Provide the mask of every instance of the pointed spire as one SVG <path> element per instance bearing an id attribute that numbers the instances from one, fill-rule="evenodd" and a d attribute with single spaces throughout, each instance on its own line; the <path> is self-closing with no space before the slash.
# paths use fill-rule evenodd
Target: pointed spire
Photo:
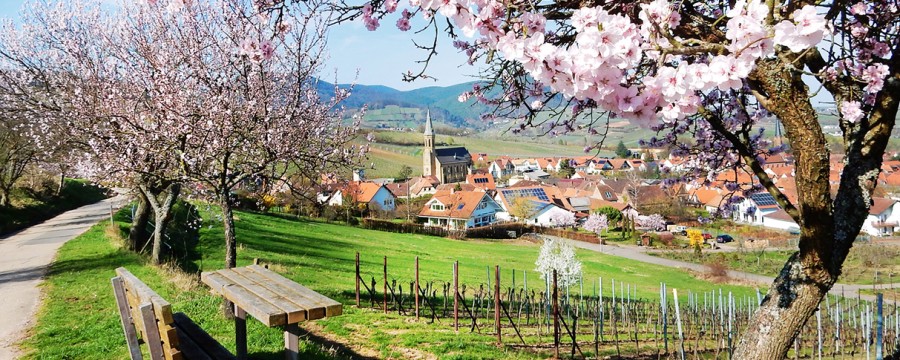
<path id="1" fill-rule="evenodd" d="M 434 135 L 432 121 L 430 115 L 430 109 L 428 109 L 426 115 L 426 122 L 425 126 L 424 135 Z"/>

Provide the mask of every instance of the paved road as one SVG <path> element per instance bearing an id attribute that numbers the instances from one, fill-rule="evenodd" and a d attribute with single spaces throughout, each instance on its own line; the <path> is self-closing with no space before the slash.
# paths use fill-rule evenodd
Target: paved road
<path id="1" fill-rule="evenodd" d="M 647 254 L 643 248 L 635 246 L 621 245 L 604 245 L 594 244 L 577 241 L 570 241 L 574 246 L 579 248 L 591 250 L 642 262 L 655 264 L 669 267 L 686 269 L 698 272 L 705 272 L 709 269 L 704 265 L 663 258 L 654 256 Z M 742 280 L 767 287 L 771 285 L 774 280 L 773 277 L 738 271 L 728 270 L 727 273 L 730 278 Z M 841 295 L 852 298 L 856 298 L 860 289 L 872 289 L 872 285 L 854 285 L 837 283 L 829 292 L 834 295 Z M 900 288 L 900 284 L 895 283 L 893 284 L 882 284 L 878 286 L 881 288 L 888 288 L 892 286 L 895 288 Z M 860 299 L 874 301 L 875 297 L 871 295 L 860 295 Z"/>
<path id="2" fill-rule="evenodd" d="M 15 359 L 20 355 L 15 344 L 24 338 L 28 330 L 33 324 L 32 320 L 39 306 L 41 293 L 39 287 L 43 277 L 54 258 L 59 247 L 67 241 L 79 235 L 98 222 L 109 218 L 111 205 L 118 208 L 128 199 L 122 195 L 66 212 L 56 217 L 17 233 L 0 239 L 0 292 L 3 298 L 3 303 L 0 307 L 0 359 Z"/>

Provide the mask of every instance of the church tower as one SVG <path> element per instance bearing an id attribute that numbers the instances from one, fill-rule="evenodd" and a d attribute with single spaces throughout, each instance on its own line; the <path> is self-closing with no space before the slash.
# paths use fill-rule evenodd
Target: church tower
<path id="1" fill-rule="evenodd" d="M 423 165 L 423 176 L 437 175 L 435 172 L 434 139 L 434 135 L 432 121 L 430 117 L 430 110 L 427 110 L 426 117 L 426 121 L 424 133 Z"/>

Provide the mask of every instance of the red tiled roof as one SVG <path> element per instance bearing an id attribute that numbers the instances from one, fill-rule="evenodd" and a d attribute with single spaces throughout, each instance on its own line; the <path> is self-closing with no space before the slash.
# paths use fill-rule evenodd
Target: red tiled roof
<path id="1" fill-rule="evenodd" d="M 419 216 L 430 217 L 443 217 L 459 219 L 468 219 L 477 208 L 478 205 L 487 194 L 482 191 L 458 191 L 454 192 L 442 191 L 435 194 L 433 198 L 427 202 L 419 214 Z M 444 210 L 435 210 L 431 209 L 431 205 L 435 201 L 439 202 L 444 205 Z"/>
<path id="2" fill-rule="evenodd" d="M 873 198 L 873 203 L 869 210 L 869 214 L 874 215 L 878 215 L 884 212 L 894 204 L 896 200 L 884 198 Z"/>

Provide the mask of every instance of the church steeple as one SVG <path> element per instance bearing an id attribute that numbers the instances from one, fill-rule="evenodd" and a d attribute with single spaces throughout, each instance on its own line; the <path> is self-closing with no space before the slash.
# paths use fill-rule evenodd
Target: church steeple
<path id="1" fill-rule="evenodd" d="M 436 175 L 435 171 L 434 146 L 434 135 L 432 121 L 430 115 L 430 110 L 427 110 L 426 117 L 426 121 L 424 133 L 423 165 L 423 176 Z"/>

